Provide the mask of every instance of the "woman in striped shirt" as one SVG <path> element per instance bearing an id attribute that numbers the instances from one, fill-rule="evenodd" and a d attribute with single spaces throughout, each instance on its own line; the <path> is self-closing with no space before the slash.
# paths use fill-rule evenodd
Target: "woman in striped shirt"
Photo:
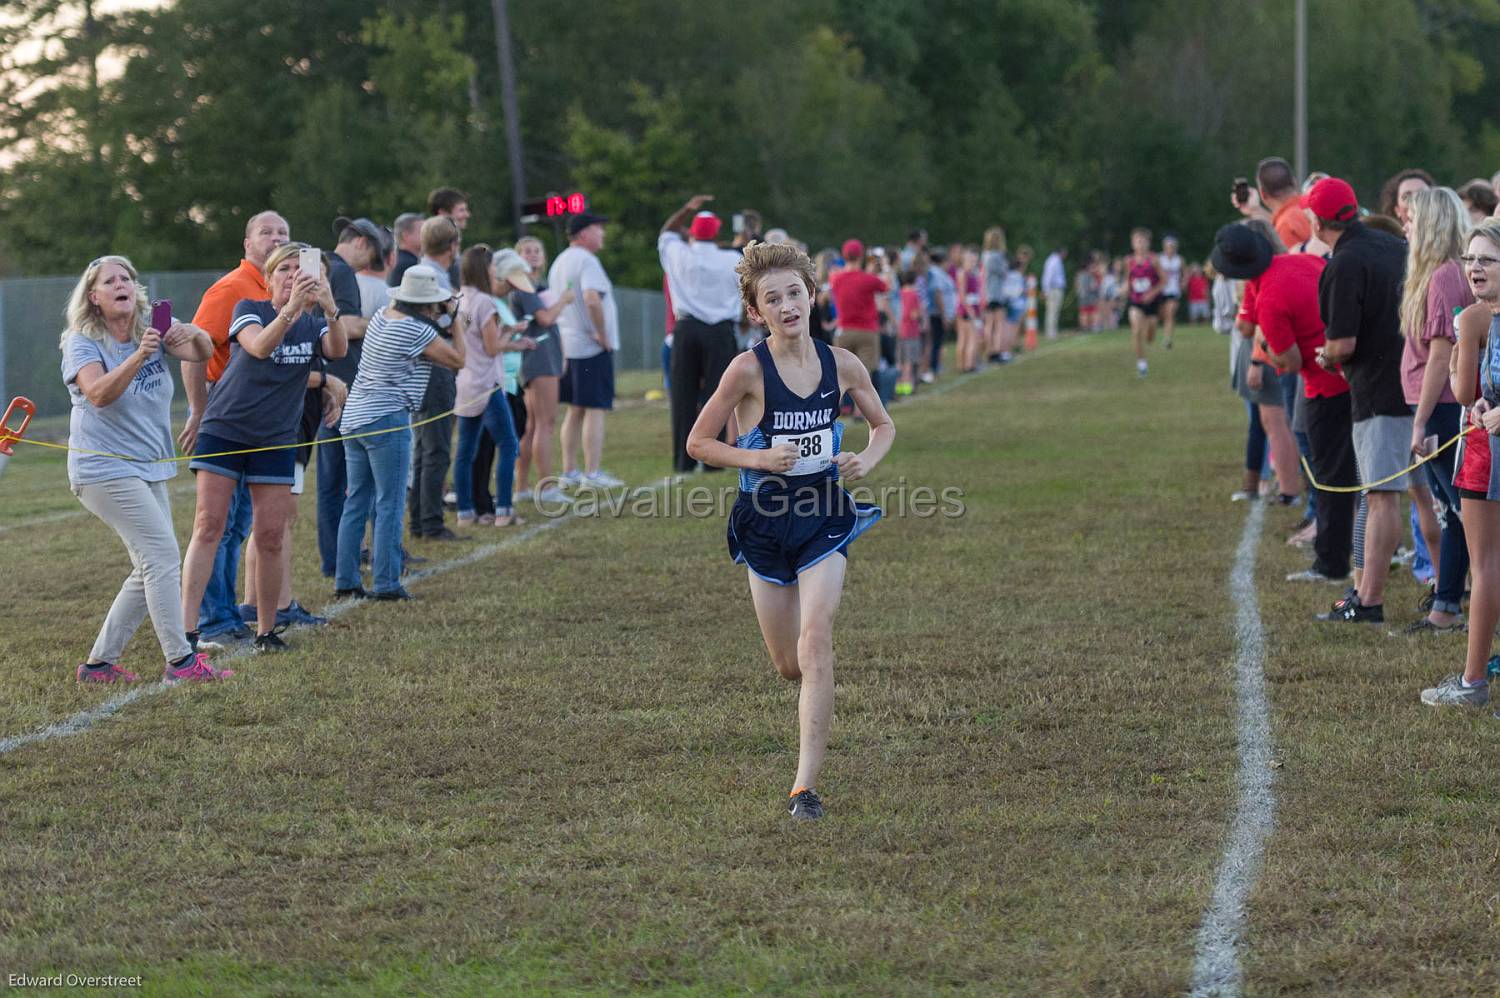
<path id="1" fill-rule="evenodd" d="M 404 501 L 411 456 L 411 416 L 423 403 L 432 362 L 456 371 L 465 365 L 462 323 L 455 297 L 440 283 L 438 273 L 428 265 L 415 265 L 404 273 L 401 285 L 389 293 L 393 304 L 375 314 L 369 322 L 358 372 L 345 405 L 339 431 L 343 434 L 348 480 L 347 495 L 338 532 L 336 596 L 398 600 L 412 598 L 400 584 Z M 363 589 L 359 566 L 360 547 L 373 509 L 373 592 Z"/>

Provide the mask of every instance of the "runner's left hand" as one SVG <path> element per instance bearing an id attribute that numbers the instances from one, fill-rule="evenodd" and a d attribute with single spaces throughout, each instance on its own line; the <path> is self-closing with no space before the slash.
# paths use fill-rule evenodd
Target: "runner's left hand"
<path id="1" fill-rule="evenodd" d="M 857 452 L 845 451 L 838 454 L 833 459 L 834 463 L 839 469 L 840 479 L 847 481 L 857 481 L 863 478 L 870 470 L 862 455 Z"/>

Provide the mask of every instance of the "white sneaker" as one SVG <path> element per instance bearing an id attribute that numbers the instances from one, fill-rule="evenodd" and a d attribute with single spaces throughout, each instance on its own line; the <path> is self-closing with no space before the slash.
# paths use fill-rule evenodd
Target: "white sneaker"
<path id="1" fill-rule="evenodd" d="M 558 478 L 560 487 L 565 488 L 576 488 L 583 482 L 583 475 L 577 470 L 565 472 Z"/>
<path id="2" fill-rule="evenodd" d="M 531 497 L 533 502 L 539 505 L 565 504 L 571 501 L 570 497 L 555 486 L 541 490 Z"/>
<path id="3" fill-rule="evenodd" d="M 443 499 L 444 504 L 448 506 L 456 506 L 457 497 L 456 492 L 450 490 L 444 494 Z"/>
<path id="4" fill-rule="evenodd" d="M 601 470 L 584 476 L 585 483 L 596 488 L 613 489 L 623 487 L 625 483 L 621 479 Z"/>
<path id="5" fill-rule="evenodd" d="M 517 503 L 531 500 L 533 493 L 531 488 L 518 490 L 513 493 L 513 501 Z"/>
<path id="6" fill-rule="evenodd" d="M 1144 360 L 1137 360 L 1137 372 L 1140 377 L 1146 377 L 1148 373 L 1148 363 Z"/>
<path id="7" fill-rule="evenodd" d="M 920 377 L 921 384 L 933 384 L 935 381 L 935 375 L 930 370 L 922 373 Z"/>

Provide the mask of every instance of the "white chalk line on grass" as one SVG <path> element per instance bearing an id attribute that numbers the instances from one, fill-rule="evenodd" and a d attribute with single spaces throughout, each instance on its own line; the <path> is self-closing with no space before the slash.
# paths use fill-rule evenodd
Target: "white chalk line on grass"
<path id="1" fill-rule="evenodd" d="M 82 734 L 136 701 L 173 689 L 160 682 L 136 687 L 106 700 L 93 708 L 79 712 L 64 720 L 26 734 L 0 738 L 0 756 L 33 744 Z M 560 528 L 578 518 L 571 513 L 521 530 L 502 540 L 482 546 L 456 558 L 406 574 L 402 581 L 413 583 L 436 577 L 467 566 L 524 543 L 548 531 Z M 372 601 L 345 599 L 335 602 L 318 611 L 320 615 L 334 620 Z M 226 664 L 252 655 L 246 645 L 215 656 L 215 665 Z M 655 487 L 663 488 L 664 482 Z"/>
<path id="2" fill-rule="evenodd" d="M 1254 576 L 1257 550 L 1262 532 L 1265 502 L 1251 503 L 1230 576 L 1230 596 L 1236 608 L 1235 630 L 1236 646 L 1235 683 L 1237 706 L 1237 806 L 1227 845 L 1220 862 L 1210 905 L 1198 930 L 1191 992 L 1192 996 L 1228 996 L 1242 993 L 1243 973 L 1240 957 L 1249 898 L 1261 869 L 1266 843 L 1274 826 L 1273 747 L 1264 672 L 1264 640 Z"/>

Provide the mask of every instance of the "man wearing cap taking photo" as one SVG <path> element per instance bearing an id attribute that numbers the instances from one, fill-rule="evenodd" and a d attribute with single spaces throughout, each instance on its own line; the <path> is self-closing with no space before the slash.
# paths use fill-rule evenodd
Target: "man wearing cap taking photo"
<path id="1" fill-rule="evenodd" d="M 560 480 L 564 487 L 616 488 L 624 482 L 600 470 L 606 412 L 612 409 L 615 385 L 612 353 L 619 349 L 618 315 L 612 284 L 597 256 L 604 246 L 606 217 L 585 212 L 572 216 L 568 223 L 570 246 L 555 258 L 548 275 L 548 286 L 559 293 L 571 289 L 578 295 L 576 302 L 563 310 L 557 319 L 566 365 L 560 387 L 560 402 L 569 406 L 561 428 L 564 473 Z M 583 470 L 578 469 L 578 453 L 581 444 L 583 452 Z"/>
<path id="2" fill-rule="evenodd" d="M 1364 568 L 1357 590 L 1340 600 L 1320 620 L 1359 623 L 1383 623 L 1383 597 L 1390 564 L 1401 535 L 1400 494 L 1409 488 L 1409 475 L 1402 473 L 1411 463 L 1412 416 L 1402 389 L 1400 367 L 1404 343 L 1398 319 L 1407 250 L 1404 240 L 1362 225 L 1354 190 L 1342 179 L 1331 177 L 1320 180 L 1307 194 L 1306 201 L 1314 236 L 1333 248 L 1331 258 L 1319 281 L 1319 306 L 1327 340 L 1316 361 L 1325 370 L 1342 372 L 1351 384 L 1352 436 L 1361 484 L 1365 484 L 1368 510 L 1364 550 Z"/>
<path id="3" fill-rule="evenodd" d="M 687 437 L 704 403 L 713 395 L 737 350 L 733 327 L 740 314 L 740 294 L 736 268 L 741 255 L 714 243 L 722 222 L 713 212 L 699 210 L 713 195 L 696 195 L 666 221 L 658 238 L 658 254 L 668 282 L 675 321 L 670 373 L 673 472 L 692 472 L 699 464 L 686 453 Z M 727 443 L 734 438 L 727 426 L 722 439 Z"/>

